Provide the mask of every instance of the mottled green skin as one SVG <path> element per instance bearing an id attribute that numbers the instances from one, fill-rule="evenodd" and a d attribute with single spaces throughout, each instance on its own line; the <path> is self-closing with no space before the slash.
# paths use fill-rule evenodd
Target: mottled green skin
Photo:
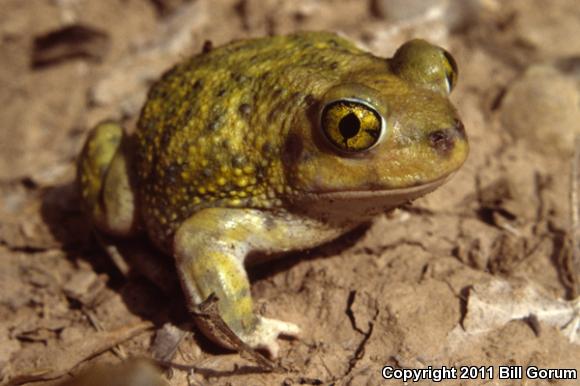
<path id="1" fill-rule="evenodd" d="M 138 175 L 142 188 L 143 215 L 152 238 L 163 246 L 180 223 L 200 208 L 215 206 L 265 208 L 281 206 L 280 199 L 292 193 L 293 188 L 287 184 L 283 166 L 283 149 L 294 115 L 299 111 L 306 111 L 317 102 L 314 96 L 327 84 L 336 83 L 359 65 L 367 65 L 378 59 L 333 34 L 319 33 L 315 34 L 274 37 L 267 39 L 236 42 L 190 59 L 167 72 L 152 88 L 138 124 Z"/>

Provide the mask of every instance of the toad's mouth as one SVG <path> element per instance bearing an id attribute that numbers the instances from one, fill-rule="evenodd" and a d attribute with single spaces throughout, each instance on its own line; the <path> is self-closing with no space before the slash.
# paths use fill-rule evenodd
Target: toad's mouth
<path id="1" fill-rule="evenodd" d="M 432 191 L 446 182 L 455 174 L 455 171 L 429 182 L 418 184 L 414 186 L 403 188 L 366 189 L 362 190 L 335 190 L 311 192 L 305 194 L 303 196 L 320 199 L 348 199 L 356 199 L 358 200 L 368 198 L 396 196 L 407 197 L 410 199 L 416 198 Z"/>

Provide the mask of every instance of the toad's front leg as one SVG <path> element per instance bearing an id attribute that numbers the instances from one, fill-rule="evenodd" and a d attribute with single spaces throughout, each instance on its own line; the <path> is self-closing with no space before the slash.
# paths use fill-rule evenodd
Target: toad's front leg
<path id="1" fill-rule="evenodd" d="M 180 226 L 174 238 L 174 253 L 183 288 L 192 305 L 198 304 L 214 293 L 219 298 L 218 307 L 220 315 L 234 333 L 252 348 L 266 349 L 273 358 L 278 354 L 278 335 L 298 336 L 300 330 L 297 325 L 259 316 L 254 313 L 249 283 L 243 263 L 246 256 L 253 251 L 280 252 L 313 246 L 338 234 L 337 230 L 289 216 L 276 216 L 268 212 L 246 209 L 210 208 L 198 212 Z M 230 344 L 217 334 L 202 327 L 208 337 L 225 347 L 232 348 Z"/>

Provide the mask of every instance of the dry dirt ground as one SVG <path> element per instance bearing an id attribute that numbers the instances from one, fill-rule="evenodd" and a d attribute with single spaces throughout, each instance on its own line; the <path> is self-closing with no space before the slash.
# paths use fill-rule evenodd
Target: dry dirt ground
<path id="1" fill-rule="evenodd" d="M 381 377 L 382 366 L 411 369 L 493 365 L 494 379 L 450 380 L 447 384 L 541 384 L 548 381 L 526 380 L 499 381 L 499 365 L 580 369 L 580 339 L 578 335 L 578 265 L 575 251 L 572 171 L 575 135 L 580 131 L 580 3 L 576 0 L 453 1 L 273 0 L 1 0 L 0 15 L 0 384 L 57 385 L 97 363 L 117 363 L 134 356 L 150 357 L 156 331 L 167 322 L 189 329 L 185 303 L 179 294 L 171 295 L 137 274 L 123 275 L 95 240 L 81 212 L 73 183 L 75 158 L 90 127 L 103 118 L 114 118 L 132 125 L 149 84 L 175 60 L 199 52 L 207 40 L 216 45 L 235 39 L 304 30 L 330 30 L 342 33 L 377 54 L 389 56 L 406 38 L 421 36 L 446 47 L 456 56 L 460 71 L 459 85 L 452 97 L 462 115 L 471 145 L 470 158 L 449 184 L 409 206 L 378 217 L 374 223 L 313 251 L 293 254 L 274 263 L 251 270 L 253 292 L 259 312 L 297 323 L 305 330 L 301 339 L 283 341 L 278 371 L 270 372 L 250 358 L 218 349 L 194 330 L 182 340 L 163 375 L 171 385 L 376 385 L 388 382 Z M 574 385 L 580 381 L 553 379 L 551 384 Z"/>

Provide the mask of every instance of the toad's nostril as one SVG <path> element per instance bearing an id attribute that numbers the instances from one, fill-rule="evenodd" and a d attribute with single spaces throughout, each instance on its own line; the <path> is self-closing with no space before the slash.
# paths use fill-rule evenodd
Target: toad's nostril
<path id="1" fill-rule="evenodd" d="M 428 138 L 431 146 L 442 156 L 446 156 L 450 153 L 454 146 L 455 140 L 455 133 L 453 133 L 454 129 L 445 129 L 443 130 L 438 130 L 430 133 Z"/>

